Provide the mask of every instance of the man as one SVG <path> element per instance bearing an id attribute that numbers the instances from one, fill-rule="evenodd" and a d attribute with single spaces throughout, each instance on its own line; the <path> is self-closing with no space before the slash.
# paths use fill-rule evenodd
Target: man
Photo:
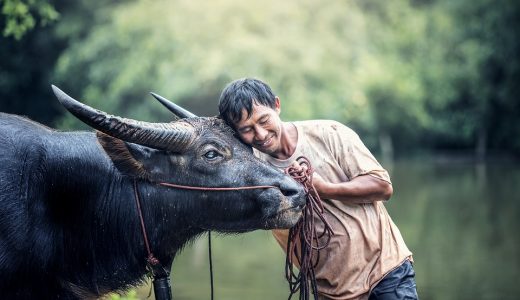
<path id="1" fill-rule="evenodd" d="M 258 79 L 244 78 L 230 83 L 222 92 L 219 102 L 220 116 L 235 129 L 242 141 L 254 148 L 255 155 L 281 170 L 291 165 L 297 157 L 304 155 L 309 159 L 315 171 L 313 183 L 323 202 L 326 218 L 335 232 L 328 246 L 320 252 L 320 261 L 315 271 L 320 299 L 418 299 L 413 269 L 411 264 L 412 254 L 407 248 L 399 231 L 386 211 L 383 202 L 391 197 L 393 191 L 389 176 L 361 141 L 355 132 L 338 122 L 321 120 L 315 121 L 283 122 L 280 118 L 281 102 L 268 85 Z M 286 250 L 288 230 L 273 230 L 273 234 L 281 246 Z"/>

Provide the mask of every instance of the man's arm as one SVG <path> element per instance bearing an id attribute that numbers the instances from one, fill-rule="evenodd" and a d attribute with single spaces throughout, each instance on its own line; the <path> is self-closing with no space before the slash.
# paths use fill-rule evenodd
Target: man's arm
<path id="1" fill-rule="evenodd" d="M 320 197 L 326 199 L 332 199 L 350 203 L 370 203 L 377 201 L 387 200 L 392 196 L 393 190 L 392 185 L 388 182 L 370 175 L 361 175 L 354 178 L 351 181 L 338 183 L 332 183 L 325 181 L 322 177 L 315 173 L 313 175 L 313 183 Z"/>

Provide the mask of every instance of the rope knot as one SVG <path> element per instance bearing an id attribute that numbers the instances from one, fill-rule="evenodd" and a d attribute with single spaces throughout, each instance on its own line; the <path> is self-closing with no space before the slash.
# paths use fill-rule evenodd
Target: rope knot
<path id="1" fill-rule="evenodd" d="M 152 266 L 156 266 L 160 264 L 159 260 L 151 253 L 150 252 L 147 258 L 147 262 Z"/>

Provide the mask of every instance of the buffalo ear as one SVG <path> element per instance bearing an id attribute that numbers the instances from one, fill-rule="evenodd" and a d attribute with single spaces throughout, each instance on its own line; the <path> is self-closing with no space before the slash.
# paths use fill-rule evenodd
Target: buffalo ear
<path id="1" fill-rule="evenodd" d="M 133 145 L 122 140 L 103 133 L 98 130 L 96 133 L 99 143 L 110 158 L 118 170 L 124 175 L 146 179 L 150 179 L 150 174 L 138 157 L 136 160 L 136 149 L 131 149 Z"/>

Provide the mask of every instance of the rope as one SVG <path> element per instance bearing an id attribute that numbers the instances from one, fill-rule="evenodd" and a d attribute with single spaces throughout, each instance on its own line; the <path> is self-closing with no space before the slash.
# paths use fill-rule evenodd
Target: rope
<path id="1" fill-rule="evenodd" d="M 212 256 L 211 237 L 211 231 L 208 231 L 208 250 L 209 262 L 210 280 L 211 298 L 211 300 L 214 300 L 214 289 L 213 270 Z"/>
<path id="2" fill-rule="evenodd" d="M 190 190 L 209 191 L 233 191 L 240 190 L 261 189 L 274 188 L 278 188 L 280 187 L 266 185 L 254 186 L 232 187 L 204 187 L 190 186 L 167 183 L 162 182 L 158 184 L 160 185 L 175 188 Z"/>
<path id="3" fill-rule="evenodd" d="M 156 300 L 171 300 L 172 298 L 169 275 L 168 271 L 164 268 L 160 262 L 154 255 L 151 250 L 141 207 L 141 203 L 138 188 L 137 181 L 134 179 L 133 183 L 134 187 L 134 193 L 136 205 L 137 210 L 140 221 L 141 229 L 147 253 L 147 267 L 149 274 L 153 281 L 153 287 Z M 151 294 L 151 289 L 150 291 L 149 297 Z"/>
<path id="4" fill-rule="evenodd" d="M 299 164 L 301 168 L 297 168 L 293 166 L 288 167 L 285 172 L 303 185 L 307 198 L 306 204 L 301 218 L 296 225 L 289 230 L 289 234 L 286 252 L 285 276 L 289 284 L 290 292 L 288 299 L 290 300 L 294 294 L 300 291 L 299 300 L 305 300 L 310 299 L 309 287 L 311 286 L 314 299 L 318 299 L 318 293 L 314 269 L 317 265 L 319 261 L 319 251 L 324 248 L 329 244 L 331 237 L 334 233 L 331 227 L 324 217 L 324 209 L 319 196 L 312 183 L 312 176 L 314 171 L 308 159 L 300 155 L 296 160 Z M 317 233 L 315 220 L 316 216 L 324 225 L 323 232 Z M 294 269 L 295 264 L 299 265 L 299 272 Z M 321 237 L 325 237 L 325 241 L 320 242 Z"/>
<path id="5" fill-rule="evenodd" d="M 154 266 L 160 263 L 159 262 L 159 261 L 152 253 L 148 238 L 145 225 L 141 207 L 140 199 L 136 180 L 134 180 L 134 188 L 135 198 L 138 214 L 140 221 L 141 229 L 143 236 L 144 241 L 148 256 L 147 261 L 150 265 Z"/>

